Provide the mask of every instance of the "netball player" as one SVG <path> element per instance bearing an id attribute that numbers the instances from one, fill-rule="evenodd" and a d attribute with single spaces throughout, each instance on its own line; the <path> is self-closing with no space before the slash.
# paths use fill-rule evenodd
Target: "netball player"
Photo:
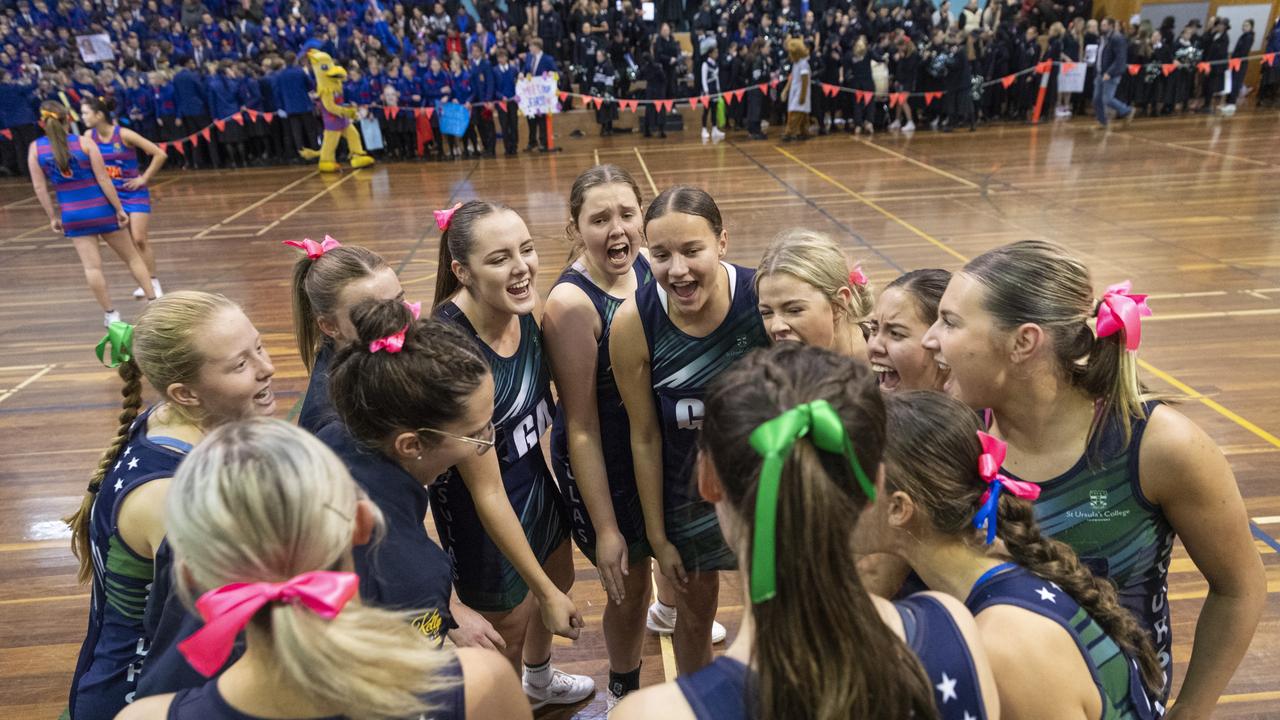
<path id="1" fill-rule="evenodd" d="M 1042 486 L 1035 514 L 1045 533 L 1072 546 L 1086 564 L 1118 585 L 1121 603 L 1134 613 L 1153 640 L 1166 671 L 1167 696 L 1172 643 L 1167 593 L 1168 571 L 1174 538 L 1179 536 L 1196 566 L 1208 580 L 1208 595 L 1200 615 L 1193 652 L 1174 713 L 1207 717 L 1249 645 L 1265 600 L 1265 576 L 1249 530 L 1247 513 L 1228 463 L 1204 432 L 1172 407 L 1144 399 L 1135 370 L 1145 296 L 1129 294 L 1125 286 L 1114 286 L 1095 301 L 1089 269 L 1056 244 L 1028 240 L 992 250 L 969 262 L 950 282 L 940 304 L 940 317 L 924 338 L 940 367 L 950 371 L 945 390 L 971 407 L 991 409 L 991 433 L 1009 444 L 1003 474 Z"/>
<path id="2" fill-rule="evenodd" d="M 127 265 L 141 287 L 150 288 L 148 270 L 123 229 L 129 220 L 104 165 L 96 144 L 83 142 L 71 133 L 73 129 L 67 108 L 57 101 L 46 101 L 41 106 L 41 123 L 46 135 L 29 146 L 28 163 L 33 188 L 54 232 L 63 234 L 72 240 L 90 288 L 104 312 L 104 327 L 121 320 L 120 315 L 113 307 L 105 277 L 102 271 L 98 240 L 103 239 Z M 58 198 L 59 216 L 55 217 L 53 204 L 48 191 L 49 184 L 53 185 Z M 151 301 L 156 297 L 153 290 L 145 296 Z"/>
<path id="3" fill-rule="evenodd" d="M 742 558 L 743 614 L 740 631 L 725 655 L 693 674 L 681 675 L 675 682 L 639 691 L 622 702 L 612 717 L 716 720 L 803 717 L 835 720 L 849 718 L 996 718 L 998 699 L 972 617 L 956 600 L 929 592 L 899 606 L 868 594 L 852 567 L 854 526 L 882 482 L 881 455 L 885 440 L 884 403 L 866 364 L 824 349 L 782 343 L 750 354 L 711 383 L 706 395 L 706 416 L 700 440 L 698 484 L 700 494 L 714 503 L 724 537 Z"/>
<path id="4" fill-rule="evenodd" d="M 1154 718 L 1158 714 L 1147 692 L 1158 693 L 1163 683 L 1162 671 L 1151 641 L 1130 612 L 1119 604 L 1114 585 L 1091 574 L 1067 545 L 1041 536 L 1031 503 L 1039 493 L 1038 486 L 1012 482 L 997 473 L 1004 444 L 979 431 L 979 417 L 965 404 L 934 391 L 896 393 L 887 402 L 886 478 L 883 492 L 871 513 L 858 524 L 858 547 L 901 555 L 931 588 L 961 599 L 974 614 L 997 683 L 1002 717 Z M 1002 539 L 1007 556 L 988 549 L 996 537 Z"/>
<path id="5" fill-rule="evenodd" d="M 870 332 L 867 343 L 871 367 L 879 376 L 881 389 L 886 392 L 905 390 L 941 389 L 946 377 L 933 359 L 932 353 L 923 347 L 922 342 L 925 334 L 937 318 L 938 304 L 951 276 L 949 271 L 938 269 L 921 269 L 908 272 L 889 283 L 879 297 L 869 327 Z"/>
<path id="6" fill-rule="evenodd" d="M 180 646 L 190 662 L 208 676 L 219 668 L 243 629 L 247 650 L 222 674 L 201 687 L 140 700 L 121 713 L 123 720 L 241 720 L 246 717 L 307 718 L 326 716 L 422 718 L 460 720 L 465 717 L 531 717 L 509 667 L 497 653 L 479 650 L 442 651 L 416 634 L 399 613 L 365 606 L 357 596 L 358 577 L 353 573 L 352 544 L 365 545 L 378 535 L 382 517 L 351 479 L 340 460 L 305 431 L 279 421 L 261 419 L 230 424 L 214 431 L 185 461 L 173 481 L 166 512 L 170 539 L 183 572 L 179 590 L 209 623 Z"/>
<path id="7" fill-rule="evenodd" d="M 118 322 L 107 338 L 125 388 L 118 434 L 102 458 L 78 512 L 68 519 L 72 532 L 72 548 L 80 562 L 80 580 L 94 579 L 89 624 L 72 682 L 69 703 L 70 715 L 77 720 L 110 719 L 132 698 L 141 662 L 148 652 L 149 639 L 141 619 L 153 578 L 153 558 L 164 534 L 165 497 L 174 471 L 187 452 L 213 427 L 238 418 L 272 414 L 276 405 L 270 382 L 275 370 L 253 325 L 236 304 L 222 296 L 196 292 L 175 292 L 147 308 L 136 328 Z M 143 377 L 164 399 L 140 415 Z"/>
<path id="8" fill-rule="evenodd" d="M 112 97 L 88 95 L 81 104 L 81 117 L 89 131 L 83 136 L 82 141 L 97 146 L 124 210 L 129 216 L 128 229 L 135 247 L 145 264 L 150 275 L 151 288 L 157 298 L 162 295 L 153 249 L 148 240 L 148 231 L 151 206 L 148 185 L 168 159 L 166 153 L 152 142 L 133 130 L 120 127 L 114 119 L 116 103 Z M 138 149 L 150 155 L 150 161 L 145 171 L 139 174 Z M 141 286 L 132 293 L 139 300 L 147 295 Z"/>
<path id="9" fill-rule="evenodd" d="M 665 190 L 649 205 L 644 222 L 655 283 L 642 284 L 618 310 L 611 328 L 610 355 L 616 381 L 628 416 L 634 471 L 646 528 L 646 537 L 663 574 L 678 588 L 674 638 L 677 666 L 685 674 L 710 663 L 712 630 L 719 584 L 717 571 L 736 568 L 733 553 L 720 535 L 713 507 L 692 491 L 691 474 L 697 430 L 702 425 L 703 393 L 706 384 L 739 357 L 768 342 L 756 306 L 754 271 L 722 261 L 729 241 L 717 205 L 707 192 L 684 185 Z"/>
<path id="10" fill-rule="evenodd" d="M 549 703 L 573 705 L 594 693 L 594 683 L 589 677 L 570 675 L 550 666 L 552 633 L 576 639 L 582 626 L 581 615 L 566 594 L 575 579 L 562 497 L 543 455 L 540 439 L 552 423 L 550 382 L 537 316 L 539 303 L 535 283 L 539 260 L 526 224 L 514 211 L 498 203 L 471 201 L 442 212 L 437 223 L 442 227 L 434 315 L 457 325 L 475 340 L 493 372 L 492 424 L 485 429 L 494 452 L 474 455 L 458 464 L 431 486 L 431 508 L 444 545 L 454 560 L 457 593 L 463 602 L 485 615 L 505 641 L 507 658 L 514 664 L 524 661 L 524 688 L 537 708 Z M 542 623 L 532 619 L 535 610 L 541 613 Z"/>
<path id="11" fill-rule="evenodd" d="M 805 229 L 791 229 L 776 235 L 766 249 L 756 273 L 756 290 L 759 296 L 759 312 L 773 342 L 793 341 L 820 346 L 862 360 L 867 360 L 867 343 L 862 324 L 871 314 L 874 302 L 865 276 L 859 267 L 850 268 L 843 250 L 828 235 Z"/>

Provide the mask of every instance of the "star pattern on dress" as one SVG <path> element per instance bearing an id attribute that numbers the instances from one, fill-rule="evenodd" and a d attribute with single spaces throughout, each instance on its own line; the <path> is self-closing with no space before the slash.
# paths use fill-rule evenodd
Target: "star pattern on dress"
<path id="1" fill-rule="evenodd" d="M 131 446 L 126 446 L 126 447 L 123 454 L 124 457 L 128 457 L 130 455 L 131 451 Z"/>
<path id="2" fill-rule="evenodd" d="M 126 468 L 129 470 L 137 469 L 136 468 L 139 463 L 138 457 L 133 457 L 135 458 L 131 458 Z"/>
<path id="3" fill-rule="evenodd" d="M 1036 591 L 1042 601 L 1047 601 L 1056 604 L 1056 595 L 1043 585 L 1041 588 Z"/>
<path id="4" fill-rule="evenodd" d="M 114 486 L 114 490 L 118 492 L 118 491 L 122 490 L 123 484 L 123 479 L 118 479 Z"/>
<path id="5" fill-rule="evenodd" d="M 942 681 L 935 686 L 941 695 L 943 704 L 952 699 L 959 699 L 956 691 L 957 679 L 951 678 L 944 672 L 942 675 Z"/>
<path id="6" fill-rule="evenodd" d="M 963 720 L 979 720 L 974 716 L 972 715 L 967 711 L 964 712 Z"/>
<path id="7" fill-rule="evenodd" d="M 120 467 L 123 462 L 123 460 L 118 460 L 113 469 L 113 471 L 118 471 Z"/>

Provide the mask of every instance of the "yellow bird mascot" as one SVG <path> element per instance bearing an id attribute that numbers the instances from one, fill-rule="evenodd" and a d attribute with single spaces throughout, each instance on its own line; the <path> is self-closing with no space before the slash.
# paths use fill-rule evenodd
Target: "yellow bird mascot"
<path id="1" fill-rule="evenodd" d="M 319 159 L 318 169 L 322 172 L 335 172 L 339 170 L 335 155 L 340 138 L 345 138 L 351 156 L 350 164 L 353 169 L 374 165 L 375 159 L 365 152 L 358 131 L 351 123 L 357 116 L 357 107 L 343 104 L 342 91 L 343 82 L 347 75 L 345 70 L 326 53 L 314 47 L 306 52 L 315 77 L 317 94 L 321 102 L 321 113 L 324 129 L 321 150 L 302 149 L 299 153 L 308 160 Z"/>

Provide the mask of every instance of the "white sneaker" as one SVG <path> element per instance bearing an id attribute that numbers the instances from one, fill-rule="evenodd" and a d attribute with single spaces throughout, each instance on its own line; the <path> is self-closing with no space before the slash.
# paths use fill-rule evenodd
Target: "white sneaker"
<path id="1" fill-rule="evenodd" d="M 121 314 L 117 311 L 113 310 L 112 311 L 104 313 L 104 327 L 109 328 L 113 322 L 122 322 Z"/>
<path id="2" fill-rule="evenodd" d="M 898 120 L 894 120 L 889 124 L 888 129 L 891 131 L 896 131 L 900 129 L 901 125 Z"/>
<path id="3" fill-rule="evenodd" d="M 532 702 L 531 709 L 536 710 L 548 704 L 570 705 L 575 704 L 593 695 L 595 691 L 595 683 L 590 677 L 581 675 L 572 675 L 552 667 L 550 683 L 542 689 L 529 684 L 527 670 L 522 682 L 524 691 Z"/>
<path id="4" fill-rule="evenodd" d="M 916 127 L 913 122 L 909 122 L 902 126 L 901 130 L 905 133 L 911 133 L 915 131 Z"/>
<path id="5" fill-rule="evenodd" d="M 160 283 L 157 278 L 151 278 L 151 284 L 155 298 L 160 298 L 163 294 Z M 146 293 L 142 287 L 138 287 L 133 292 L 133 297 L 136 299 L 143 299 L 146 297 Z"/>
<path id="6" fill-rule="evenodd" d="M 711 138 L 713 143 L 717 143 L 725 139 L 725 133 L 718 128 L 712 128 L 711 133 Z"/>
<path id="7" fill-rule="evenodd" d="M 673 635 L 676 619 L 676 609 L 657 602 L 653 602 L 649 608 L 646 623 L 647 630 L 660 635 Z M 712 644 L 723 643 L 727 636 L 727 630 L 719 623 L 713 621 L 712 634 Z"/>
<path id="8" fill-rule="evenodd" d="M 708 129 L 704 127 L 701 131 L 701 139 L 703 143 L 710 141 L 711 135 Z"/>
<path id="9" fill-rule="evenodd" d="M 144 299 L 146 294 L 142 287 L 137 287 L 132 294 L 135 299 Z"/>

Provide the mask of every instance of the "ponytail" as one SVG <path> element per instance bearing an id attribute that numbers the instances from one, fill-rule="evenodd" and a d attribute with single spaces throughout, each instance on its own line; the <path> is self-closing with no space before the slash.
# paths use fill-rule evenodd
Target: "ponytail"
<path id="1" fill-rule="evenodd" d="M 79 509 L 64 520 L 72 531 L 72 552 L 79 561 L 78 580 L 82 584 L 92 578 L 93 570 L 90 525 L 93 504 L 106 475 L 116 461 L 128 438 L 130 430 L 142 407 L 142 373 L 137 363 L 132 359 L 122 361 L 117 371 L 124 384 L 121 393 L 123 397 L 122 410 L 118 417 L 119 426 L 115 438 L 102 456 L 97 468 L 91 478 Z"/>
<path id="2" fill-rule="evenodd" d="M 783 459 L 777 489 L 775 540 L 776 591 L 771 598 L 752 601 L 756 707 L 752 717 L 791 717 L 802 707 L 806 717 L 835 720 L 853 717 L 937 717 L 931 684 L 911 650 L 883 621 L 854 568 L 851 518 L 856 518 L 869 500 L 847 456 L 818 450 L 813 433 L 797 440 Z M 802 404 L 825 401 L 837 416 L 859 465 L 872 471 L 879 466 L 885 435 L 884 403 L 866 364 L 817 347 L 781 343 L 749 354 L 709 384 L 700 446 L 715 468 L 728 504 L 741 520 L 743 538 L 729 538 L 743 559 L 753 557 L 756 504 L 763 464 L 753 442 L 756 428 Z"/>
<path id="3" fill-rule="evenodd" d="M 1076 383 L 1092 397 L 1099 399 L 1098 420 L 1114 419 L 1121 427 L 1125 444 L 1129 442 L 1132 432 L 1132 420 L 1145 418 L 1147 413 L 1144 401 L 1151 397 L 1139 380 L 1136 352 L 1127 351 L 1123 332 L 1097 338 L 1087 326 L 1083 329 L 1089 335 L 1090 347 L 1087 362 L 1076 374 Z M 1095 435 L 1099 426 L 1096 422 L 1091 434 Z"/>
<path id="4" fill-rule="evenodd" d="M 1058 584 L 1091 617 L 1128 657 L 1137 662 L 1144 684 L 1150 692 L 1158 693 L 1164 685 L 1164 672 L 1149 635 L 1139 624 L 1131 612 L 1119 603 L 1116 588 L 1108 579 L 1095 576 L 1080 561 L 1074 550 L 1063 542 L 1044 536 L 1035 518 L 1032 503 L 1002 493 L 999 503 L 998 535 L 1015 562 L 1040 578 Z"/>
<path id="5" fill-rule="evenodd" d="M 332 315 L 336 310 L 343 290 L 348 283 L 368 277 L 389 266 L 380 255 L 360 246 L 347 245 L 334 247 L 313 258 L 306 256 L 299 259 L 294 266 L 291 285 L 293 324 L 298 350 L 305 368 L 310 372 L 324 337 L 318 326 L 318 317 Z"/>
<path id="6" fill-rule="evenodd" d="M 50 144 L 58 170 L 65 175 L 70 175 L 70 164 L 71 156 L 67 138 L 71 129 L 69 112 L 65 106 L 56 101 L 49 100 L 41 104 L 40 114 L 45 132 Z"/>
<path id="7" fill-rule="evenodd" d="M 483 218 L 500 211 L 511 209 L 503 203 L 471 199 L 450 211 L 441 211 L 443 230 L 440 241 L 435 289 L 432 305 L 433 310 L 449 300 L 463 287 L 452 267 L 454 260 L 465 266 L 474 243 L 475 224 Z"/>

